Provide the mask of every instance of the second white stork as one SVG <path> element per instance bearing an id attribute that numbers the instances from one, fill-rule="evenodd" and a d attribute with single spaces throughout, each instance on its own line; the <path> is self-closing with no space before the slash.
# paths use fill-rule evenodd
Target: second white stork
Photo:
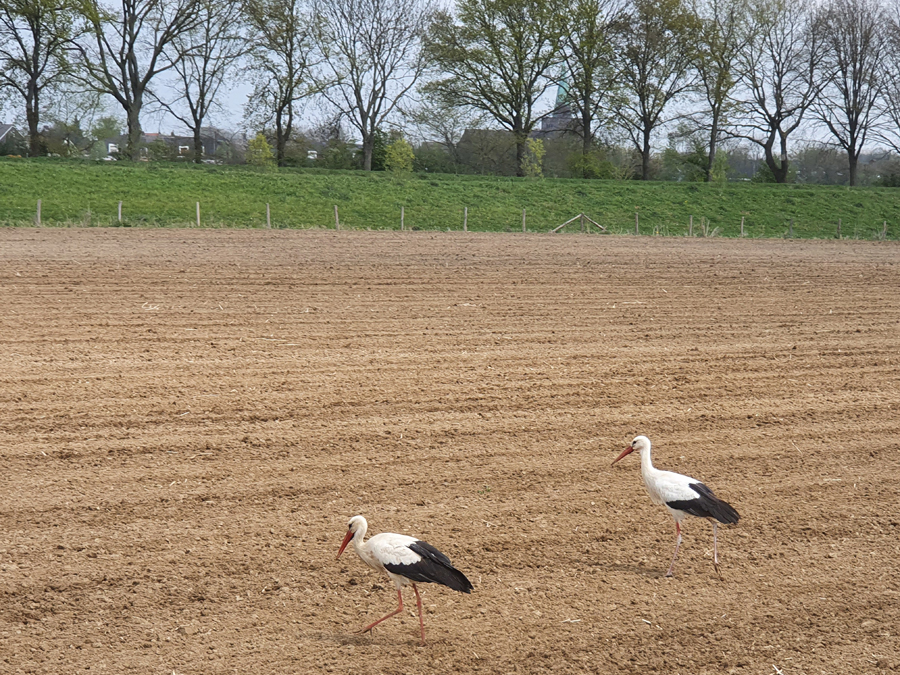
<path id="1" fill-rule="evenodd" d="M 736 524 L 740 516 L 732 506 L 715 496 L 711 489 L 696 479 L 672 472 L 656 469 L 651 462 L 651 442 L 646 436 L 640 435 L 613 461 L 613 465 L 636 449 L 640 454 L 643 480 L 652 502 L 656 504 L 665 505 L 675 521 L 676 527 L 676 544 L 674 554 L 666 576 L 672 576 L 675 562 L 682 539 L 680 523 L 688 515 L 711 519 L 713 524 L 714 544 L 714 567 L 720 578 L 717 553 L 717 526 L 719 522 L 726 524 Z"/>
<path id="2" fill-rule="evenodd" d="M 367 530 L 367 521 L 363 516 L 357 515 L 349 519 L 348 530 L 337 554 L 338 558 L 351 541 L 361 560 L 374 569 L 384 571 L 397 589 L 399 605 L 396 610 L 365 627 L 360 632 L 370 631 L 381 622 L 403 611 L 402 587 L 412 585 L 416 597 L 421 635 L 421 645 L 426 644 L 421 600 L 415 583 L 439 583 L 459 592 L 470 593 L 473 586 L 463 573 L 453 567 L 448 557 L 429 544 L 410 536 L 392 533 L 380 533 L 364 541 Z"/>

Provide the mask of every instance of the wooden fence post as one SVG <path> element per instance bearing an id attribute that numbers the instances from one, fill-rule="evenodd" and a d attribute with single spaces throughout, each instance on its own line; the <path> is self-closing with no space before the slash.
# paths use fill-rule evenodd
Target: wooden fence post
<path id="1" fill-rule="evenodd" d="M 522 214 L 522 231 L 526 233 L 526 209 L 523 209 Z"/>
<path id="2" fill-rule="evenodd" d="M 636 211 L 635 216 L 635 235 L 639 235 L 639 215 L 638 211 Z"/>
<path id="3" fill-rule="evenodd" d="M 118 205 L 118 222 L 121 223 L 122 221 L 122 208 L 123 202 L 119 200 Z"/>
<path id="4" fill-rule="evenodd" d="M 745 235 L 744 230 L 744 223 L 745 217 L 743 216 L 742 215 L 741 222 L 740 236 L 742 239 Z"/>
<path id="5" fill-rule="evenodd" d="M 267 229 L 271 229 L 270 205 L 271 204 L 267 203 L 266 202 L 266 225 Z"/>
<path id="6" fill-rule="evenodd" d="M 789 227 L 789 238 L 793 238 L 793 217 L 790 218 Z"/>
<path id="7" fill-rule="evenodd" d="M 335 227 L 336 231 L 340 229 L 338 206 L 334 205 Z"/>
<path id="8" fill-rule="evenodd" d="M 37 200 L 36 222 L 36 226 L 41 227 L 42 225 L 41 214 L 42 202 L 41 198 Z"/>
<path id="9" fill-rule="evenodd" d="M 885 240 L 886 239 L 887 231 L 887 224 L 886 220 L 884 221 L 883 222 L 883 229 L 881 235 L 881 240 Z"/>
<path id="10" fill-rule="evenodd" d="M 401 231 L 405 230 L 405 208 L 402 204 L 401 207 Z"/>
<path id="11" fill-rule="evenodd" d="M 464 217 L 463 230 L 467 232 L 467 207 L 464 207 Z"/>
<path id="12" fill-rule="evenodd" d="M 196 203 L 196 221 L 197 227 L 200 227 L 201 222 L 200 211 L 200 205 L 199 201 L 197 202 Z"/>
<path id="13" fill-rule="evenodd" d="M 838 220 L 837 227 L 837 233 L 836 238 L 840 239 L 842 238 L 841 231 L 841 229 L 842 221 L 840 217 Z"/>
<path id="14" fill-rule="evenodd" d="M 689 216 L 689 230 L 688 235 L 689 237 L 693 237 L 693 215 Z"/>

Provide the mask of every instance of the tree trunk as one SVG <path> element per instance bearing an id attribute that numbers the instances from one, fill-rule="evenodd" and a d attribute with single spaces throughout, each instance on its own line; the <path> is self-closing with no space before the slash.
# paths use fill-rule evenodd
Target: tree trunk
<path id="1" fill-rule="evenodd" d="M 593 121 L 589 112 L 586 109 L 581 111 L 581 156 L 583 161 L 581 163 L 581 178 L 588 178 L 588 157 L 591 153 L 593 143 L 591 143 L 591 125 Z M 584 108 L 588 108 L 585 104 Z"/>
<path id="2" fill-rule="evenodd" d="M 642 180 L 646 181 L 650 180 L 650 162 L 651 156 L 650 133 L 650 129 L 645 129 L 643 133 L 643 145 L 641 149 L 641 158 L 642 160 L 641 175 Z"/>
<path id="3" fill-rule="evenodd" d="M 714 111 L 712 119 L 712 124 L 710 133 L 709 150 L 707 162 L 707 166 L 705 168 L 705 182 L 712 182 L 712 171 L 716 157 L 717 147 L 718 121 L 718 113 Z"/>
<path id="4" fill-rule="evenodd" d="M 138 161 L 140 157 L 140 144 L 142 132 L 139 119 L 140 109 L 140 104 L 136 98 L 127 111 L 127 130 L 126 153 L 132 161 Z"/>
<path id="5" fill-rule="evenodd" d="M 26 116 L 28 128 L 29 140 L 29 154 L 33 157 L 42 155 L 42 146 L 39 128 L 39 112 L 37 92 L 32 92 L 30 97 L 26 104 Z"/>
<path id="6" fill-rule="evenodd" d="M 765 161 L 774 178 L 776 183 L 782 184 L 786 183 L 788 162 L 785 156 L 783 157 L 780 166 L 776 160 L 772 151 L 771 148 L 766 148 L 765 155 Z"/>
<path id="7" fill-rule="evenodd" d="M 856 136 L 852 134 L 852 129 L 849 141 L 849 147 L 847 147 L 849 178 L 849 186 L 856 186 L 857 182 L 859 153 L 856 144 Z"/>
<path id="8" fill-rule="evenodd" d="M 525 177 L 525 172 L 524 165 L 526 157 L 526 147 L 527 137 L 520 133 L 515 134 L 516 144 L 516 177 Z"/>
<path id="9" fill-rule="evenodd" d="M 193 129 L 194 160 L 194 163 L 201 164 L 203 157 L 203 147 L 201 139 L 200 130 L 201 128 L 199 123 Z"/>
<path id="10" fill-rule="evenodd" d="M 362 144 L 363 146 L 363 171 L 372 171 L 372 165 L 374 149 L 374 143 L 375 137 L 374 133 L 370 131 L 364 135 Z"/>
<path id="11" fill-rule="evenodd" d="M 592 141 L 590 131 L 592 122 L 591 115 L 585 110 L 582 114 L 581 124 L 582 144 L 582 178 L 587 178 L 589 173 L 588 166 L 588 158 L 592 149 Z"/>
<path id="12" fill-rule="evenodd" d="M 30 76 L 26 86 L 26 118 L 29 136 L 29 153 L 32 157 L 42 155 L 43 151 L 39 128 L 40 116 L 40 107 L 39 103 L 40 91 L 35 73 L 40 72 L 38 52 L 38 46 L 39 40 L 35 39 L 29 65 Z"/>
<path id="13" fill-rule="evenodd" d="M 285 132 L 283 126 L 283 110 L 277 110 L 275 117 L 276 131 L 275 146 L 276 163 L 280 168 L 284 164 L 286 145 L 286 141 Z"/>
<path id="14" fill-rule="evenodd" d="M 781 149 L 781 159 L 780 163 L 776 160 L 773 147 L 774 145 L 774 136 L 770 136 L 767 142 L 762 146 L 764 150 L 764 160 L 774 178 L 776 183 L 783 184 L 787 182 L 788 164 L 786 149 L 786 142 L 782 138 Z"/>

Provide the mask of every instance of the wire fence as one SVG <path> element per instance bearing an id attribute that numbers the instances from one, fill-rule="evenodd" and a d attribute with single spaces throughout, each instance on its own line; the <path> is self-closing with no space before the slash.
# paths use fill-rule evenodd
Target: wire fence
<path id="1" fill-rule="evenodd" d="M 0 227 L 91 227 L 305 229 L 495 232 L 543 233 L 547 234 L 620 235 L 703 238 L 721 237 L 754 238 L 880 240 L 896 240 L 899 232 L 887 221 L 836 218 L 833 222 L 808 221 L 792 217 L 779 220 L 757 220 L 744 216 L 737 222 L 691 216 L 684 222 L 644 216 L 636 210 L 633 222 L 589 212 L 577 214 L 562 223 L 549 219 L 545 216 L 530 214 L 524 208 L 509 217 L 487 219 L 475 217 L 468 207 L 461 207 L 459 212 L 436 218 L 432 211 L 426 218 L 416 217 L 416 210 L 403 205 L 397 209 L 396 224 L 385 223 L 383 216 L 377 225 L 366 225 L 357 215 L 349 222 L 343 219 L 339 205 L 333 206 L 333 219 L 298 217 L 295 213 L 274 212 L 271 203 L 260 203 L 258 218 L 230 218 L 216 212 L 215 208 L 205 209 L 198 200 L 180 218 L 170 210 L 165 214 L 129 214 L 126 203 L 119 201 L 111 208 L 68 213 L 54 205 L 48 210 L 44 200 L 38 200 L 30 218 L 23 213 L 9 213 L 0 218 Z"/>

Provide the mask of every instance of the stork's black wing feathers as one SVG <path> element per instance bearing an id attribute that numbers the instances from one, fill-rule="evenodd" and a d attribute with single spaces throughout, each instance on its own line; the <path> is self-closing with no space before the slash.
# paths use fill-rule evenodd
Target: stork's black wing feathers
<path id="1" fill-rule="evenodd" d="M 688 486 L 699 495 L 696 499 L 665 502 L 670 508 L 683 511 L 687 513 L 698 517 L 713 518 L 724 524 L 736 524 L 739 520 L 739 514 L 732 506 L 715 496 L 711 489 L 701 483 L 692 483 Z"/>
<path id="2" fill-rule="evenodd" d="M 459 592 L 470 593 L 473 588 L 471 583 L 462 572 L 453 567 L 448 557 L 426 542 L 419 540 L 409 545 L 409 549 L 421 556 L 421 560 L 413 564 L 385 564 L 384 568 L 390 572 L 403 576 L 415 582 L 424 583 L 439 583 Z"/>

